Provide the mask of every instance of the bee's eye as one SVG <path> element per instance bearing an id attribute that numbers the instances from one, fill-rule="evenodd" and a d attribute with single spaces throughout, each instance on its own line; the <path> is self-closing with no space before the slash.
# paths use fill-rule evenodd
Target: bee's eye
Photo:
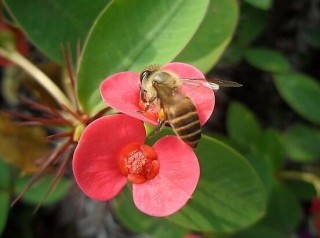
<path id="1" fill-rule="evenodd" d="M 147 70 L 143 71 L 140 75 L 140 82 L 141 82 L 146 78 L 148 78 L 151 74 L 152 72 L 150 70 Z"/>

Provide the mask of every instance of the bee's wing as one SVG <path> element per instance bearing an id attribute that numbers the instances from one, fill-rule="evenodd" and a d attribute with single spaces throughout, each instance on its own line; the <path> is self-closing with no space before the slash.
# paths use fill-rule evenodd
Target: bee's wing
<path id="1" fill-rule="evenodd" d="M 233 81 L 222 80 L 218 79 L 202 79 L 204 78 L 194 79 L 182 78 L 181 80 L 184 85 L 196 86 L 200 86 L 201 85 L 215 91 L 219 90 L 220 87 L 242 87 L 243 85 Z"/>
<path id="2" fill-rule="evenodd" d="M 242 87 L 243 85 L 239 83 L 232 81 L 227 80 L 213 79 L 206 79 L 209 81 L 206 83 L 210 84 L 219 85 L 217 86 L 224 87 Z"/>

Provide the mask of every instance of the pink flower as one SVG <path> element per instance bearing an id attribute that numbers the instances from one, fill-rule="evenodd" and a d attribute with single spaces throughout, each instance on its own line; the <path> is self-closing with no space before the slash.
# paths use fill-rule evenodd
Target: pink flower
<path id="1" fill-rule="evenodd" d="M 117 73 L 105 79 L 100 86 L 100 92 L 105 102 L 110 106 L 121 112 L 139 119 L 154 125 L 157 125 L 157 112 L 155 112 L 153 116 L 152 113 L 148 114 L 142 114 L 138 112 L 142 110 L 140 100 L 139 88 L 140 84 L 139 73 L 129 71 Z M 199 86 L 181 85 L 181 92 L 190 98 L 197 109 L 201 126 L 205 123 L 211 115 L 214 108 L 215 98 L 212 90 L 203 86 Z M 183 63 L 171 63 L 164 65 L 161 69 L 173 72 L 181 78 L 198 79 L 205 79 L 205 77 L 198 69 L 191 65 Z"/>
<path id="2" fill-rule="evenodd" d="M 133 200 L 138 209 L 147 214 L 154 216 L 167 216 L 174 213 L 183 207 L 190 198 L 198 182 L 200 170 L 197 158 L 192 149 L 187 145 L 183 143 L 176 136 L 166 136 L 157 141 L 152 147 L 145 145 L 146 133 L 142 122 L 126 115 L 119 114 L 102 117 L 94 121 L 85 128 L 74 154 L 73 161 L 73 170 L 76 181 L 81 189 L 86 195 L 95 200 L 106 201 L 115 197 L 124 187 L 128 180 L 132 182 Z"/>

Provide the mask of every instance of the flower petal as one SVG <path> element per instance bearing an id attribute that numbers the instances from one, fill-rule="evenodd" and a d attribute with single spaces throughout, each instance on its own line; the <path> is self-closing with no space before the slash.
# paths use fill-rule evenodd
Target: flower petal
<path id="1" fill-rule="evenodd" d="M 184 84 L 181 88 L 181 92 L 182 92 L 192 100 L 197 109 L 200 120 L 201 126 L 208 120 L 212 113 L 214 108 L 215 102 L 215 98 L 214 94 L 212 90 L 204 86 L 198 85 L 200 86 L 192 86 Z M 177 74 L 180 78 L 189 79 L 205 79 L 205 76 L 198 69 L 193 66 L 189 64 L 174 62 L 175 63 L 170 63 L 164 66 L 163 65 L 163 69 L 169 70 Z"/>
<path id="2" fill-rule="evenodd" d="M 157 122 L 150 119 L 137 112 L 140 110 L 139 105 L 139 74 L 134 72 L 126 71 L 128 72 L 120 72 L 109 77 L 103 81 L 100 87 L 100 92 L 105 102 L 110 106 L 118 110 L 119 111 L 149 123 L 153 125 L 157 125 Z M 198 86 L 182 85 L 181 91 L 191 98 L 197 109 L 200 119 L 201 126 L 208 120 L 212 113 L 214 108 L 215 100 L 214 94 L 212 90 L 203 86 Z M 175 62 L 164 65 L 163 69 L 169 70 L 175 73 L 182 78 L 197 79 L 205 79 L 205 77 L 198 69 L 193 66 L 188 64 Z"/>
<path id="3" fill-rule="evenodd" d="M 154 148 L 156 150 L 160 164 L 160 170 L 158 175 L 153 179 L 143 184 L 133 184 L 133 196 L 134 202 L 138 209 L 147 214 L 160 217 L 171 215 L 183 207 L 191 197 L 192 194 L 195 189 L 199 179 L 200 171 L 198 160 L 193 150 L 179 139 L 174 136 L 166 136 L 155 143 Z"/>
<path id="4" fill-rule="evenodd" d="M 133 143 L 137 143 L 144 144 L 145 138 L 145 130 L 143 125 L 140 121 L 125 115 L 110 115 L 97 119 L 87 126 L 82 134 L 78 145 L 74 153 L 73 160 L 73 170 L 76 181 L 83 192 L 92 199 L 101 200 L 108 200 L 117 195 L 126 183 L 127 178 L 121 174 L 118 165 L 119 154 L 122 148 L 127 145 Z"/>
<path id="5" fill-rule="evenodd" d="M 123 72 L 117 73 L 105 79 L 102 83 L 100 87 L 100 92 L 103 99 L 110 107 L 114 108 L 123 113 L 144 121 L 157 126 L 157 122 L 151 120 L 138 112 L 142 109 L 139 106 L 140 97 L 139 86 L 139 74 L 134 72 L 127 71 Z"/>

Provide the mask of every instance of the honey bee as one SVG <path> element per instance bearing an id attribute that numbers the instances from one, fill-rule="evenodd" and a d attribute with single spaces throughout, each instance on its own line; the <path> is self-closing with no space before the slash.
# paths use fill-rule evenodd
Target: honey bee
<path id="1" fill-rule="evenodd" d="M 183 79 L 171 71 L 163 70 L 158 66 L 153 65 L 146 68 L 140 75 L 140 98 L 145 107 L 142 113 L 147 112 L 150 106 L 155 103 L 158 110 L 158 125 L 155 131 L 158 132 L 167 122 L 171 126 L 176 135 L 193 148 L 196 148 L 201 138 L 201 127 L 198 113 L 196 108 L 191 99 L 180 92 L 180 87 L 184 84 L 188 84 L 194 86 L 198 86 L 202 85 L 216 91 L 218 90 L 220 86 L 229 87 L 241 87 L 242 85 L 232 81 L 218 80 L 211 80 L 207 81 L 195 79 Z"/>

